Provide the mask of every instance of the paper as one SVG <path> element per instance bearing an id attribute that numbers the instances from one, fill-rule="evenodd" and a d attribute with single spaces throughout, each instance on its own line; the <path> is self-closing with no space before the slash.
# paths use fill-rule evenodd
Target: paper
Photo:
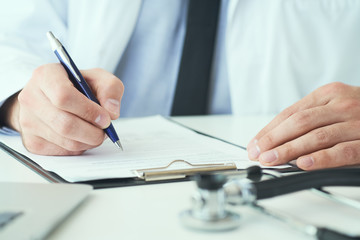
<path id="1" fill-rule="evenodd" d="M 29 153 L 23 146 L 20 137 L 10 136 L 1 136 L 0 140 L 7 145 L 17 151 L 27 156 L 45 169 L 56 173 L 67 181 L 73 182 L 100 179 L 136 177 L 134 170 L 166 166 L 172 161 L 178 159 L 185 160 L 193 164 L 210 163 L 221 163 L 234 162 L 238 168 L 245 168 L 258 163 L 248 160 L 246 151 L 242 149 L 209 137 L 198 134 L 191 130 L 187 129 L 159 116 L 150 117 L 118 120 L 113 122 L 115 128 L 123 145 L 124 151 L 120 150 L 108 139 L 99 147 L 88 151 L 79 156 L 41 156 Z"/>

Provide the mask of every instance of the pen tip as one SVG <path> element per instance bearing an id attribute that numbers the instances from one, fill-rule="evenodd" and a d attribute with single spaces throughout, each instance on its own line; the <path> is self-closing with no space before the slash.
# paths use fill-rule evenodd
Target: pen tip
<path id="1" fill-rule="evenodd" d="M 123 151 L 123 148 L 119 140 L 115 142 L 115 145 L 120 149 Z"/>

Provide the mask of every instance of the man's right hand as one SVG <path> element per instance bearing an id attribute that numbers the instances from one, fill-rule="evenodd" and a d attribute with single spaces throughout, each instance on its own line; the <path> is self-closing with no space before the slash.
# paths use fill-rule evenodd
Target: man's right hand
<path id="1" fill-rule="evenodd" d="M 8 102 L 7 112 L 5 113 L 7 125 L 17 131 L 21 134 L 23 143 L 27 150 L 35 154 L 48 155 L 78 155 L 89 149 L 101 145 L 105 138 L 103 129 L 109 127 L 111 119 L 115 119 L 119 117 L 120 113 L 120 104 L 124 89 L 122 82 L 112 74 L 102 69 L 95 69 L 80 71 L 88 83 L 101 105 L 99 105 L 89 99 L 75 88 L 69 79 L 67 73 L 60 64 L 48 64 L 39 67 L 34 71 L 30 80 L 19 94 Z"/>

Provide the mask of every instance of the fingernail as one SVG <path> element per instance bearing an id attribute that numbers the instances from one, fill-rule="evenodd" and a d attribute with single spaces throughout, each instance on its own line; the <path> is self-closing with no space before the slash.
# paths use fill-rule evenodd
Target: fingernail
<path id="1" fill-rule="evenodd" d="M 118 100 L 114 99 L 109 99 L 105 102 L 105 106 L 104 107 L 110 112 L 116 115 L 117 117 L 120 113 L 120 102 Z"/>
<path id="2" fill-rule="evenodd" d="M 259 157 L 260 153 L 260 149 L 258 145 L 257 144 L 258 141 L 256 140 L 257 139 L 253 140 L 253 142 L 249 144 L 249 148 L 248 151 L 250 159 L 257 159 Z"/>
<path id="3" fill-rule="evenodd" d="M 105 117 L 104 117 L 100 115 L 95 119 L 95 123 L 102 128 L 104 128 L 108 127 L 108 122 Z"/>
<path id="4" fill-rule="evenodd" d="M 269 151 L 262 153 L 259 160 L 261 161 L 259 162 L 266 163 L 271 163 L 277 160 L 278 158 L 278 154 L 276 150 L 273 150 Z"/>
<path id="5" fill-rule="evenodd" d="M 314 164 L 314 160 L 313 158 L 309 156 L 304 156 L 306 157 L 302 157 L 297 160 L 297 165 L 301 168 L 309 168 Z"/>

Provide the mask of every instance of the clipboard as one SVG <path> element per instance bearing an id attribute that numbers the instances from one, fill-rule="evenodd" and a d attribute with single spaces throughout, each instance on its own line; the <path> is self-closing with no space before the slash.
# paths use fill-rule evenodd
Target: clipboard
<path id="1" fill-rule="evenodd" d="M 52 183 L 79 183 L 92 185 L 94 189 L 132 186 L 141 185 L 166 183 L 173 182 L 188 181 L 192 180 L 192 176 L 199 173 L 225 173 L 233 175 L 236 175 L 238 171 L 242 171 L 244 169 L 237 169 L 235 163 L 213 164 L 193 164 L 181 159 L 171 161 L 167 166 L 155 168 L 141 169 L 134 170 L 137 176 L 134 178 L 114 178 L 91 180 L 87 181 L 71 182 L 67 181 L 57 174 L 51 171 L 47 171 L 35 162 L 25 155 L 20 153 L 0 141 L 0 148 L 15 159 L 36 173 Z M 300 171 L 294 164 L 291 168 L 275 169 L 276 171 L 283 172 L 289 172 Z M 171 166 L 176 163 L 182 163 L 189 166 L 189 168 L 179 169 L 170 169 Z"/>
<path id="2" fill-rule="evenodd" d="M 192 164 L 184 160 L 173 160 L 166 166 L 156 168 L 140 169 L 133 170 L 137 177 L 135 178 L 115 178 L 92 180 L 87 181 L 71 182 L 67 181 L 57 174 L 51 171 L 46 170 L 28 157 L 11 148 L 2 142 L 0 142 L 0 148 L 17 160 L 50 182 L 55 183 L 80 183 L 93 185 L 94 189 L 129 186 L 159 183 L 164 183 L 180 181 L 187 181 L 195 174 L 207 172 L 237 171 L 238 170 L 235 163 L 204 164 Z M 176 163 L 182 163 L 187 166 L 189 166 L 188 168 L 170 169 L 171 166 Z"/>
<path id="3" fill-rule="evenodd" d="M 0 141 L 0 148 L 14 158 L 50 182 L 57 183 L 80 183 L 92 185 L 94 189 L 103 188 L 129 186 L 149 184 L 174 182 L 179 181 L 186 181 L 191 180 L 192 176 L 198 173 L 202 173 L 206 172 L 215 173 L 221 172 L 230 175 L 238 175 L 245 168 L 250 167 L 248 165 L 241 169 L 234 163 L 234 160 L 222 161 L 221 162 L 212 160 L 207 161 L 204 159 L 200 162 L 193 162 L 185 156 L 178 155 L 170 156 L 156 165 L 148 165 L 154 168 L 142 168 L 147 165 L 134 165 L 135 169 L 127 168 L 130 174 L 123 176 L 111 173 L 108 177 L 104 176 L 97 178 L 80 178 L 72 180 L 55 172 L 56 170 L 48 170 L 44 168 L 34 160 L 24 154 L 13 148 L 11 144 L 6 145 L 6 142 Z M 149 117 L 149 118 L 133 120 L 128 122 L 122 122 L 122 126 L 131 123 L 130 126 L 134 127 L 141 123 L 143 127 L 153 126 L 153 124 L 161 125 L 161 131 L 163 131 L 164 127 L 168 127 L 169 131 L 173 131 L 184 134 L 183 129 L 191 130 L 185 133 L 185 135 L 179 135 L 185 138 L 190 135 L 190 140 L 194 135 L 202 135 L 200 139 L 208 144 L 214 140 L 221 142 L 221 146 L 228 146 L 232 145 L 231 150 L 234 147 L 245 150 L 245 148 L 217 137 L 205 134 L 171 120 L 157 117 Z M 277 170 L 283 172 L 298 170 L 298 168 L 291 167 Z M 144 133 L 141 128 L 138 133 Z M 206 139 L 212 139 L 210 142 Z M 133 148 L 130 152 L 135 150 Z M 202 151 L 206 151 L 206 148 Z M 113 145 L 108 145 L 112 147 Z"/>

